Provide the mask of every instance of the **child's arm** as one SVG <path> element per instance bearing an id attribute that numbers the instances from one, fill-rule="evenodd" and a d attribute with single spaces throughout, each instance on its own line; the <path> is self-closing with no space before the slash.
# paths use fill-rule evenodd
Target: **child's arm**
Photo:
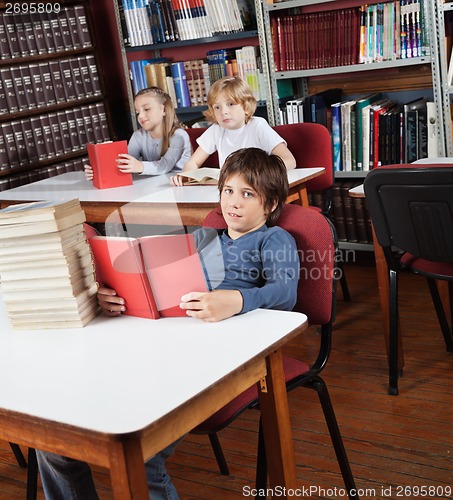
<path id="1" fill-rule="evenodd" d="M 185 309 L 188 316 L 201 319 L 207 322 L 214 322 L 223 320 L 240 313 L 243 307 L 242 293 L 237 290 L 215 290 L 210 292 L 192 292 L 185 295 L 181 298 L 180 309 Z"/>
<path id="2" fill-rule="evenodd" d="M 144 169 L 144 166 L 142 162 L 131 155 L 127 154 L 119 154 L 117 161 L 119 170 L 123 173 L 142 173 Z"/>
<path id="3" fill-rule="evenodd" d="M 184 166 L 182 172 L 199 169 L 210 155 L 204 151 L 201 147 L 198 147 Z M 177 174 L 170 179 L 170 183 L 174 186 L 182 186 L 182 180 L 181 175 Z"/>
<path id="4" fill-rule="evenodd" d="M 284 143 L 280 143 L 272 150 L 272 154 L 278 156 L 282 159 L 288 171 L 296 168 L 296 161 L 293 155 Z"/>
<path id="5" fill-rule="evenodd" d="M 118 316 L 122 314 L 125 310 L 124 299 L 116 295 L 116 291 L 103 286 L 100 286 L 97 294 L 98 302 L 104 314 L 108 316 Z"/>

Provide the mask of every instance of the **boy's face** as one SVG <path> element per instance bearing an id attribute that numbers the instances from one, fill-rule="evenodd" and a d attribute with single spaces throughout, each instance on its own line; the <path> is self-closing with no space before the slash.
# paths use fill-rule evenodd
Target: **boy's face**
<path id="1" fill-rule="evenodd" d="M 240 128 L 244 126 L 246 117 L 243 107 L 240 103 L 236 103 L 231 99 L 228 96 L 225 92 L 221 92 L 213 105 L 213 108 L 216 121 L 221 127 L 232 130 Z"/>
<path id="2" fill-rule="evenodd" d="M 256 191 L 247 183 L 242 175 L 236 174 L 229 177 L 226 181 L 220 196 L 221 210 L 228 227 L 228 234 L 232 239 L 236 239 L 243 235 L 253 231 L 265 224 L 268 213 L 264 207 L 263 202 Z"/>
<path id="3" fill-rule="evenodd" d="M 137 117 L 139 123 L 144 130 L 152 132 L 160 132 L 162 128 L 163 117 L 165 116 L 164 106 L 159 99 L 151 94 L 144 94 L 135 98 L 134 104 Z"/>

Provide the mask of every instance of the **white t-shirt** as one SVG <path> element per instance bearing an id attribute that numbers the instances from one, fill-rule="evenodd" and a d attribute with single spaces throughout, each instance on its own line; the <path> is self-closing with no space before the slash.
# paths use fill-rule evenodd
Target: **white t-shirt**
<path id="1" fill-rule="evenodd" d="M 282 143 L 287 144 L 268 123 L 264 118 L 254 116 L 241 129 L 229 130 L 221 127 L 217 124 L 211 125 L 197 140 L 198 145 L 207 153 L 211 154 L 217 151 L 219 158 L 219 165 L 222 167 L 228 155 L 242 148 L 251 147 L 259 148 L 270 154 L 275 147 Z"/>

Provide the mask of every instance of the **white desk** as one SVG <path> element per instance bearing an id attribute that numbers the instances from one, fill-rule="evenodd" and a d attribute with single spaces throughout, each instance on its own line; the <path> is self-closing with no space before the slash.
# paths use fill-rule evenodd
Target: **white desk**
<path id="1" fill-rule="evenodd" d="M 158 176 L 134 176 L 134 183 L 130 186 L 100 190 L 93 187 L 91 181 L 87 181 L 83 172 L 71 172 L 0 192 L 0 205 L 6 206 L 12 203 L 46 200 L 79 199 L 89 222 L 105 222 L 111 214 L 118 214 L 131 223 L 165 224 L 174 225 L 200 225 L 206 214 L 218 204 L 219 199 L 217 186 L 195 186 L 171 187 L 169 183 L 170 174 Z M 308 204 L 305 185 L 307 181 L 324 173 L 325 168 L 300 168 L 288 172 L 291 194 L 299 197 L 303 205 Z"/>
<path id="2" fill-rule="evenodd" d="M 111 469 L 112 484 L 115 500 L 148 499 L 143 461 L 188 432 L 237 395 L 266 375 L 268 393 L 259 391 L 271 486 L 295 487 L 295 469 L 287 402 L 279 348 L 306 328 L 306 316 L 299 313 L 264 310 L 255 311 L 217 323 L 207 323 L 190 318 L 174 318 L 150 320 L 125 316 L 117 318 L 98 317 L 83 329 L 28 331 L 11 331 L 3 305 L 0 301 L 0 351 L 2 355 L 0 366 L 0 439 L 81 459 Z"/>

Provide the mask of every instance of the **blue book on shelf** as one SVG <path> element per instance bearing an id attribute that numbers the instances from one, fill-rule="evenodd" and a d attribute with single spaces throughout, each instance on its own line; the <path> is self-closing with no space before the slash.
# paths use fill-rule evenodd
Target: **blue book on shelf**
<path id="1" fill-rule="evenodd" d="M 186 79 L 186 76 L 183 62 L 175 62 L 177 63 L 172 63 L 170 67 L 174 85 L 177 102 L 177 107 L 190 107 L 191 105 L 190 97 Z"/>
<path id="2" fill-rule="evenodd" d="M 341 136 L 341 103 L 339 102 L 331 105 L 332 132 L 332 143 L 333 161 L 333 165 L 334 171 L 342 171 Z"/>

